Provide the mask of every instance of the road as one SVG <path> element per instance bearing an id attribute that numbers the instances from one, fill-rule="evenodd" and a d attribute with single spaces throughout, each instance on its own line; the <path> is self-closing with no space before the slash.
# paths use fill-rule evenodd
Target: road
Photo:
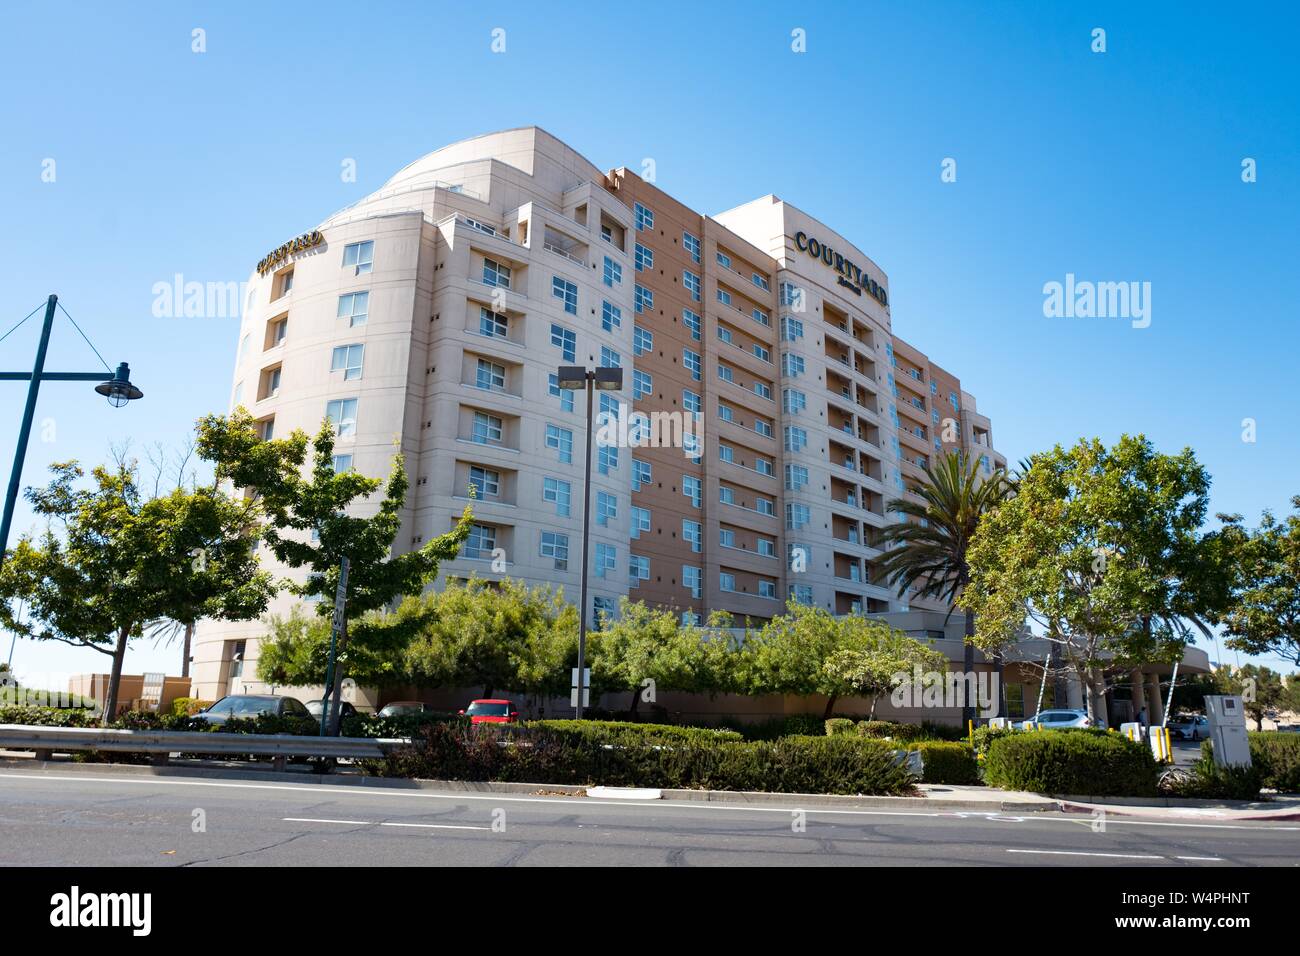
<path id="1" fill-rule="evenodd" d="M 800 830 L 797 808 L 675 802 L 635 802 L 554 796 L 475 794 L 249 781 L 92 775 L 0 770 L 0 865 L 267 866 L 357 865 L 648 865 L 652 866 L 831 865 L 969 866 L 974 865 L 1109 865 L 1211 867 L 1296 864 L 1300 857 L 1300 823 L 1147 822 L 1110 816 L 1099 833 L 1088 816 L 1052 813 L 1013 815 L 912 810 L 851 810 L 808 808 Z"/>

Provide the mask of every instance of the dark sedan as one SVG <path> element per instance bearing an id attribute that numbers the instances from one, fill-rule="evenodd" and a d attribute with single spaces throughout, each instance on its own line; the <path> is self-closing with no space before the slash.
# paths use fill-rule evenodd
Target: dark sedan
<path id="1" fill-rule="evenodd" d="M 295 698 L 270 695 L 229 695 L 219 700 L 207 709 L 195 715 L 193 719 L 200 720 L 216 725 L 221 725 L 232 719 L 253 719 L 263 714 L 273 716 L 310 718 L 311 714 L 303 703 Z"/>

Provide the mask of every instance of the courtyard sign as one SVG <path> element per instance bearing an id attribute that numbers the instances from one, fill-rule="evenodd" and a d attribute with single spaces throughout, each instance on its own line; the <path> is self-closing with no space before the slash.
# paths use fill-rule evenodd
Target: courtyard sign
<path id="1" fill-rule="evenodd" d="M 314 230 L 284 244 L 271 252 L 256 265 L 259 274 L 264 275 L 295 253 L 320 245 L 324 241 L 322 233 L 318 230 Z"/>
<path id="2" fill-rule="evenodd" d="M 864 291 L 874 298 L 883 306 L 888 307 L 888 298 L 886 289 L 868 276 L 862 269 L 826 244 L 814 238 L 810 238 L 801 230 L 794 237 L 796 247 L 834 269 L 839 275 L 838 284 L 860 296 Z"/>

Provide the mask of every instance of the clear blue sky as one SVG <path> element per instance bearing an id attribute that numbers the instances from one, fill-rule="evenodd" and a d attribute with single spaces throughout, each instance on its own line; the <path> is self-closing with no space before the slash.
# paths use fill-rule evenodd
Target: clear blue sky
<path id="1" fill-rule="evenodd" d="M 605 168 L 655 159 L 659 185 L 695 208 L 715 213 L 771 191 L 825 220 L 867 252 L 890 276 L 895 329 L 959 376 L 993 420 L 995 444 L 1010 459 L 1083 436 L 1144 432 L 1165 451 L 1191 445 L 1214 476 L 1212 508 L 1257 517 L 1262 507 L 1281 512 L 1300 490 L 1296 305 L 1300 112 L 1293 44 L 1300 18 L 1284 7 L 1252 6 L 1246 15 L 1198 4 L 820 4 L 804 12 L 792 4 L 569 4 L 559 13 L 534 4 L 318 3 L 12 4 L 0 37 L 0 132 L 2 332 L 55 291 L 111 364 L 128 359 L 147 399 L 115 412 L 82 385 L 50 384 L 43 393 L 23 484 L 41 481 L 50 460 L 103 461 L 111 440 L 179 444 L 200 414 L 225 408 L 237 335 L 236 319 L 154 318 L 152 285 L 162 280 L 243 281 L 260 255 L 382 184 L 397 169 L 435 147 L 493 129 L 540 124 Z M 1152 325 L 1143 330 L 1122 319 L 1045 319 L 1042 286 L 1069 273 L 1082 279 L 1152 283 Z M 101 663 L 98 654 L 25 645 L 15 659 L 20 669 L 83 670 Z M 48 366 L 92 370 L 95 358 L 61 317 Z M 4 369 L 30 368 L 36 320 L 0 344 Z M 0 416 L 0 454 L 7 474 L 24 392 L 6 384 L 10 412 Z M 152 653 L 144 643 L 128 657 L 127 671 L 174 664 L 177 652 Z M 1244 157 L 1258 161 L 1258 182 L 1241 182 Z M 957 160 L 957 182 L 940 182 L 941 161 Z M 1091 53 L 1093 27 L 1106 29 L 1106 53 Z M 1242 419 L 1257 420 L 1257 443 L 1242 442 Z M 791 52 L 793 29 L 806 30 L 807 53 Z M 341 162 L 356 159 L 357 182 L 341 182 Z M 491 30 L 505 29 L 506 52 L 491 52 Z M 193 29 L 205 29 L 207 52 L 191 52 Z M 44 159 L 55 159 L 56 182 L 41 182 Z M 41 441 L 42 420 L 53 421 L 53 441 Z M 16 532 L 31 527 L 31 513 L 19 512 Z"/>

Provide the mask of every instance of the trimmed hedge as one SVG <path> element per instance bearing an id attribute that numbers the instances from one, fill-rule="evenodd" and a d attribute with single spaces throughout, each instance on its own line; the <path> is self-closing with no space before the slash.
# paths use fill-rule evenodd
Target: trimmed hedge
<path id="1" fill-rule="evenodd" d="M 825 731 L 827 736 L 848 735 L 856 733 L 856 722 L 850 718 L 830 718 L 825 721 Z"/>
<path id="2" fill-rule="evenodd" d="M 1069 794 L 1103 796 L 1154 796 L 1157 792 L 1157 766 L 1149 748 L 1116 734 L 1058 730 L 1018 732 L 991 740 L 984 763 L 985 779 L 988 784 L 1006 789 L 1052 794 Z"/>
<path id="3" fill-rule="evenodd" d="M 151 711 L 129 711 L 122 714 L 108 726 L 113 729 L 188 731 L 252 734 L 288 734 L 313 737 L 319 733 L 319 725 L 314 719 L 290 716 L 260 715 L 254 718 L 234 718 L 219 726 L 189 717 L 155 713 Z M 56 726 L 94 728 L 100 726 L 99 717 L 89 710 L 71 710 L 38 707 L 34 708 L 0 708 L 0 723 L 40 726 Z"/>
<path id="4" fill-rule="evenodd" d="M 919 752 L 924 762 L 923 782 L 933 784 L 960 785 L 980 785 L 979 764 L 973 751 L 965 744 L 946 741 L 915 741 L 906 744 L 906 749 Z"/>
<path id="5" fill-rule="evenodd" d="M 1260 769 L 1262 786 L 1285 793 L 1300 793 L 1300 734 L 1274 731 L 1248 733 L 1252 763 Z"/>
<path id="6" fill-rule="evenodd" d="M 742 733 L 729 729 L 631 722 L 550 719 L 525 722 L 524 727 L 560 734 L 571 734 L 594 743 L 623 746 L 628 745 L 682 743 L 704 743 L 743 740 Z"/>
<path id="7" fill-rule="evenodd" d="M 179 697 L 173 700 L 171 715 L 181 717 L 191 716 L 213 705 L 215 701 L 189 697 Z"/>
<path id="8" fill-rule="evenodd" d="M 425 727 L 437 723 L 470 724 L 470 717 L 451 713 L 422 712 L 418 713 L 380 717 L 374 714 L 354 714 L 341 718 L 340 729 L 342 735 L 348 737 L 383 738 L 406 738 L 415 736 Z"/>
<path id="9" fill-rule="evenodd" d="M 766 791 L 771 792 L 903 795 L 913 791 L 913 779 L 892 748 L 882 742 L 846 737 L 789 736 L 773 741 L 742 741 L 698 736 L 656 745 L 642 739 L 610 747 L 587 734 L 530 725 L 508 733 L 489 724 L 464 728 L 441 724 L 425 728 L 417 742 L 367 766 L 372 771 L 388 777 L 506 781 L 540 783 Z"/>

